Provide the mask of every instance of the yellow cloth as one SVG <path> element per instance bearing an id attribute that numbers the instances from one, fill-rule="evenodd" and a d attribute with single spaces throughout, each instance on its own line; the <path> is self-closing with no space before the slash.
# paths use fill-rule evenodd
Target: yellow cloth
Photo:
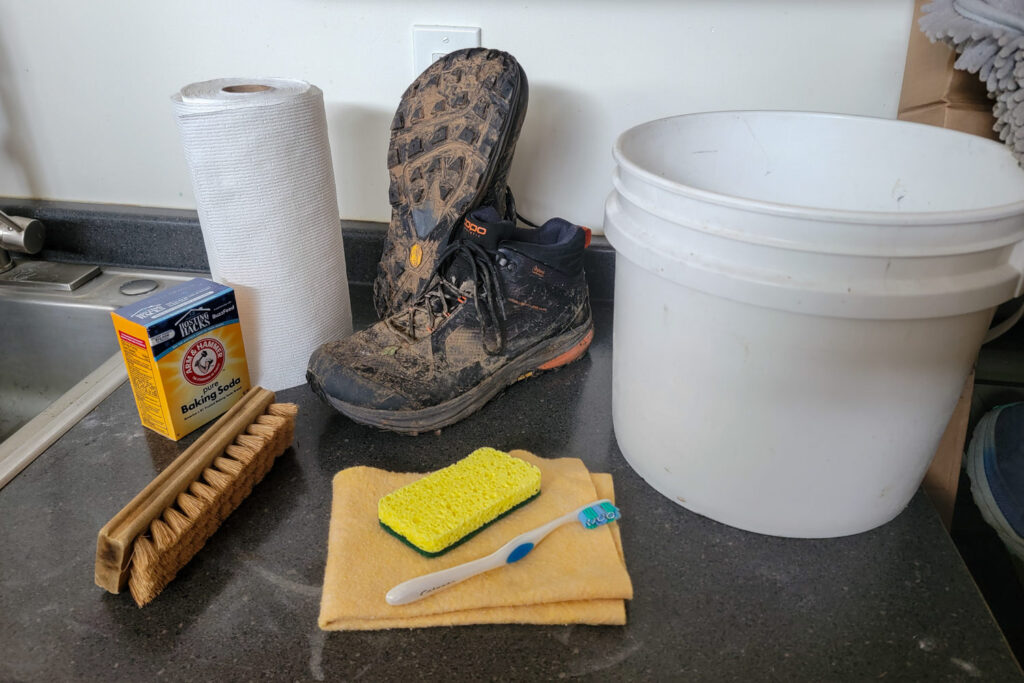
<path id="1" fill-rule="evenodd" d="M 513 537 L 599 498 L 614 499 L 610 474 L 590 474 L 579 458 L 543 459 L 521 450 L 512 454 L 536 465 L 542 470 L 542 494 L 525 506 L 491 525 L 466 542 L 436 558 L 422 556 L 383 530 L 377 520 L 377 501 L 382 496 L 425 475 L 417 473 L 394 473 L 364 466 L 342 470 L 334 478 L 327 561 L 319 621 L 323 630 L 364 630 L 489 623 L 567 624 L 626 624 L 624 599 L 632 599 L 632 587 L 624 562 L 617 523 L 589 530 L 575 523 L 557 528 L 522 561 L 487 572 L 407 605 L 393 606 L 386 604 L 385 593 L 400 582 L 488 555 Z"/>

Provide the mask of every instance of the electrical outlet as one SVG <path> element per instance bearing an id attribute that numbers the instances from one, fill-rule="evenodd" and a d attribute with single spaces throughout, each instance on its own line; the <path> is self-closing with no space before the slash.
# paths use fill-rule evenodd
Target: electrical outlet
<path id="1" fill-rule="evenodd" d="M 413 41 L 414 75 L 419 75 L 432 63 L 446 54 L 459 49 L 481 46 L 481 29 L 476 27 L 413 25 Z"/>

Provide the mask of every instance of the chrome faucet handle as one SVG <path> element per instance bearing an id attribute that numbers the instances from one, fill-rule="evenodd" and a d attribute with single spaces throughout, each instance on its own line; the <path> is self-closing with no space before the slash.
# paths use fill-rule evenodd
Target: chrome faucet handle
<path id="1" fill-rule="evenodd" d="M 14 267 L 7 250 L 30 254 L 35 254 L 42 249 L 45 236 L 45 227 L 38 219 L 11 216 L 0 210 L 0 273 Z"/>

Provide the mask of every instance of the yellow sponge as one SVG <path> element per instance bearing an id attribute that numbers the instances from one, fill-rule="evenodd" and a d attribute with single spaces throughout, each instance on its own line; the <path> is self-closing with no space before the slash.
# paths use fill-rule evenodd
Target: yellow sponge
<path id="1" fill-rule="evenodd" d="M 382 497 L 378 504 L 378 515 L 381 526 L 423 554 L 429 556 L 440 555 L 492 522 L 538 495 L 540 491 L 541 473 L 536 466 L 492 448 L 480 448 L 461 460 Z"/>

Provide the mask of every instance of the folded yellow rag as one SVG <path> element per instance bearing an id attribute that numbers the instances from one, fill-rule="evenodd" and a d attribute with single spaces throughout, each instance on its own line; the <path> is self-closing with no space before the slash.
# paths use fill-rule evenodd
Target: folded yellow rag
<path id="1" fill-rule="evenodd" d="M 512 454 L 538 466 L 542 473 L 541 494 L 533 501 L 480 531 L 476 536 L 437 558 L 425 558 L 379 527 L 376 503 L 382 496 L 425 475 L 417 473 L 395 473 L 368 467 L 355 467 L 341 471 L 334 477 L 327 560 L 319 621 L 323 630 L 362 630 L 490 623 L 566 624 L 625 624 L 625 599 L 632 599 L 632 587 L 623 558 L 617 523 L 590 530 L 574 523 L 557 528 L 522 561 L 484 573 L 410 604 L 395 606 L 386 604 L 385 593 L 400 582 L 488 555 L 512 538 L 599 498 L 614 499 L 610 474 L 590 474 L 579 458 L 543 459 L 521 450 Z"/>

